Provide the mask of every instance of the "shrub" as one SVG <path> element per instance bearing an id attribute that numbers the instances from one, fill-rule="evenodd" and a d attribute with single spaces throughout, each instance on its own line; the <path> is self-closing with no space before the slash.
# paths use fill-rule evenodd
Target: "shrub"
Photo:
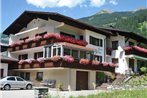
<path id="1" fill-rule="evenodd" d="M 80 62 L 78 63 L 85 65 L 87 65 L 91 62 L 87 59 L 82 59 L 84 58 L 80 59 Z"/>
<path id="2" fill-rule="evenodd" d="M 63 55 L 63 60 L 69 63 L 70 63 L 74 62 L 74 58 L 73 57 L 69 55 L 65 55 L 64 57 Z"/>
<path id="3" fill-rule="evenodd" d="M 146 73 L 147 73 L 147 67 L 142 67 L 140 68 L 141 72 Z"/>
<path id="4" fill-rule="evenodd" d="M 54 62 L 56 62 L 60 60 L 62 58 L 59 56 L 55 56 L 51 57 L 51 60 Z"/>

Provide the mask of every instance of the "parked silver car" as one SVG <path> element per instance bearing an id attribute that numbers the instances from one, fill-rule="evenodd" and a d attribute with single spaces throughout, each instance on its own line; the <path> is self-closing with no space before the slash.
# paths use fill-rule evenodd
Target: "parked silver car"
<path id="1" fill-rule="evenodd" d="M 32 89 L 32 82 L 27 81 L 21 78 L 22 77 L 14 76 L 6 76 L 8 77 L 3 77 L 5 78 L 0 79 L 0 88 L 6 90 L 13 89 L 11 88 L 16 89 L 16 88 L 23 89 Z"/>

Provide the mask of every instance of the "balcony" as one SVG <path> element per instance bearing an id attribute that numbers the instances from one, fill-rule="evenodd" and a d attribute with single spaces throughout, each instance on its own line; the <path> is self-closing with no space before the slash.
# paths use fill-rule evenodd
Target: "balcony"
<path id="1" fill-rule="evenodd" d="M 97 61 L 93 60 L 89 61 L 91 60 L 85 59 L 75 59 L 70 56 L 61 57 L 57 56 L 55 56 L 53 57 L 48 59 L 42 58 L 42 61 L 40 57 L 40 61 L 38 60 L 34 61 L 36 60 L 32 60 L 30 63 L 30 61 L 26 62 L 23 61 L 19 62 L 18 66 L 17 64 L 17 69 L 25 69 L 40 68 L 51 68 L 55 67 L 53 68 L 57 67 L 72 68 L 78 69 L 91 70 L 96 70 L 107 71 L 114 72 L 115 66 L 116 68 L 115 64 L 101 63 Z"/>
<path id="2" fill-rule="evenodd" d="M 71 43 L 76 45 L 85 46 L 87 45 L 87 42 L 82 40 L 77 40 L 73 38 L 65 36 L 55 33 L 48 33 L 43 36 L 37 36 L 33 38 L 29 38 L 24 41 L 25 40 L 20 40 L 16 42 L 11 44 L 8 49 L 8 51 L 16 51 L 25 49 L 37 47 L 46 45 L 51 44 L 58 42 L 64 42 Z"/>
<path id="3" fill-rule="evenodd" d="M 147 58 L 147 49 L 137 46 L 129 46 L 131 47 L 126 47 L 124 48 L 126 56 L 127 55 L 135 55 Z"/>

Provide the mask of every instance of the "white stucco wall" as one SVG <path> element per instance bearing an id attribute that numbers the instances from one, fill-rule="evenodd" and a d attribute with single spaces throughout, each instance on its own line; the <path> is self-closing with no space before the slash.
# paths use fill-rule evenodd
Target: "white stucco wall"
<path id="1" fill-rule="evenodd" d="M 57 87 L 61 84 L 63 84 L 63 89 L 66 90 L 76 90 L 76 72 L 79 71 L 84 71 L 88 72 L 88 89 L 92 89 L 90 90 L 94 89 L 93 83 L 94 84 L 96 80 L 96 71 L 88 70 L 71 69 L 69 68 L 47 68 L 49 69 L 39 68 L 41 69 L 37 68 L 39 69 L 29 70 L 19 70 L 15 72 L 30 72 L 30 81 L 31 81 L 35 84 L 40 85 L 40 82 L 38 81 L 36 81 L 36 76 L 37 72 L 43 72 L 43 80 L 56 80 L 56 87 Z"/>
<path id="2" fill-rule="evenodd" d="M 106 49 L 104 49 L 104 40 L 106 37 L 105 35 L 99 34 L 98 33 L 87 30 L 85 30 L 86 34 L 85 36 L 86 38 L 86 42 L 87 40 L 88 44 L 86 47 L 89 47 L 95 49 L 95 54 L 101 56 L 102 56 L 102 61 L 104 61 L 105 53 Z M 89 44 L 90 43 L 89 40 L 90 42 L 89 38 L 90 36 L 101 39 L 103 40 L 103 47 L 96 46 L 91 44 Z"/>
<path id="3" fill-rule="evenodd" d="M 7 76 L 8 72 L 8 64 L 6 63 L 0 63 L 0 69 L 3 69 L 4 70 L 3 75 L 4 77 Z"/>

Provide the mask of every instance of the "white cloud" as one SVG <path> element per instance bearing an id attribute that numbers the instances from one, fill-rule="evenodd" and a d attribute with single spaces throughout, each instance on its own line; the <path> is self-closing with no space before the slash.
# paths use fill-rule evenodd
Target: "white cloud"
<path id="1" fill-rule="evenodd" d="M 118 3 L 117 4 L 116 0 L 110 0 L 109 4 L 110 3 L 114 5 L 117 5 Z"/>
<path id="2" fill-rule="evenodd" d="M 104 5 L 106 1 L 107 0 L 90 0 L 90 5 L 93 7 L 100 7 Z"/>
<path id="3" fill-rule="evenodd" d="M 82 4 L 86 1 L 84 0 L 26 0 L 28 4 L 31 4 L 38 7 L 44 8 L 49 7 L 49 8 L 58 7 L 67 7 L 71 8 Z"/>
<path id="4" fill-rule="evenodd" d="M 66 7 L 70 8 L 78 6 L 81 7 L 86 7 L 84 8 L 89 7 L 100 7 L 104 5 L 105 4 L 107 3 L 105 2 L 109 2 L 110 4 L 117 5 L 117 4 L 116 0 L 26 0 L 28 4 L 35 5 L 33 6 L 44 8 L 49 7 L 47 8 L 60 7 Z"/>
<path id="5" fill-rule="evenodd" d="M 67 7 L 71 8 L 76 6 L 79 5 L 83 4 L 85 1 L 86 0 L 59 0 L 58 5 L 60 7 Z"/>

